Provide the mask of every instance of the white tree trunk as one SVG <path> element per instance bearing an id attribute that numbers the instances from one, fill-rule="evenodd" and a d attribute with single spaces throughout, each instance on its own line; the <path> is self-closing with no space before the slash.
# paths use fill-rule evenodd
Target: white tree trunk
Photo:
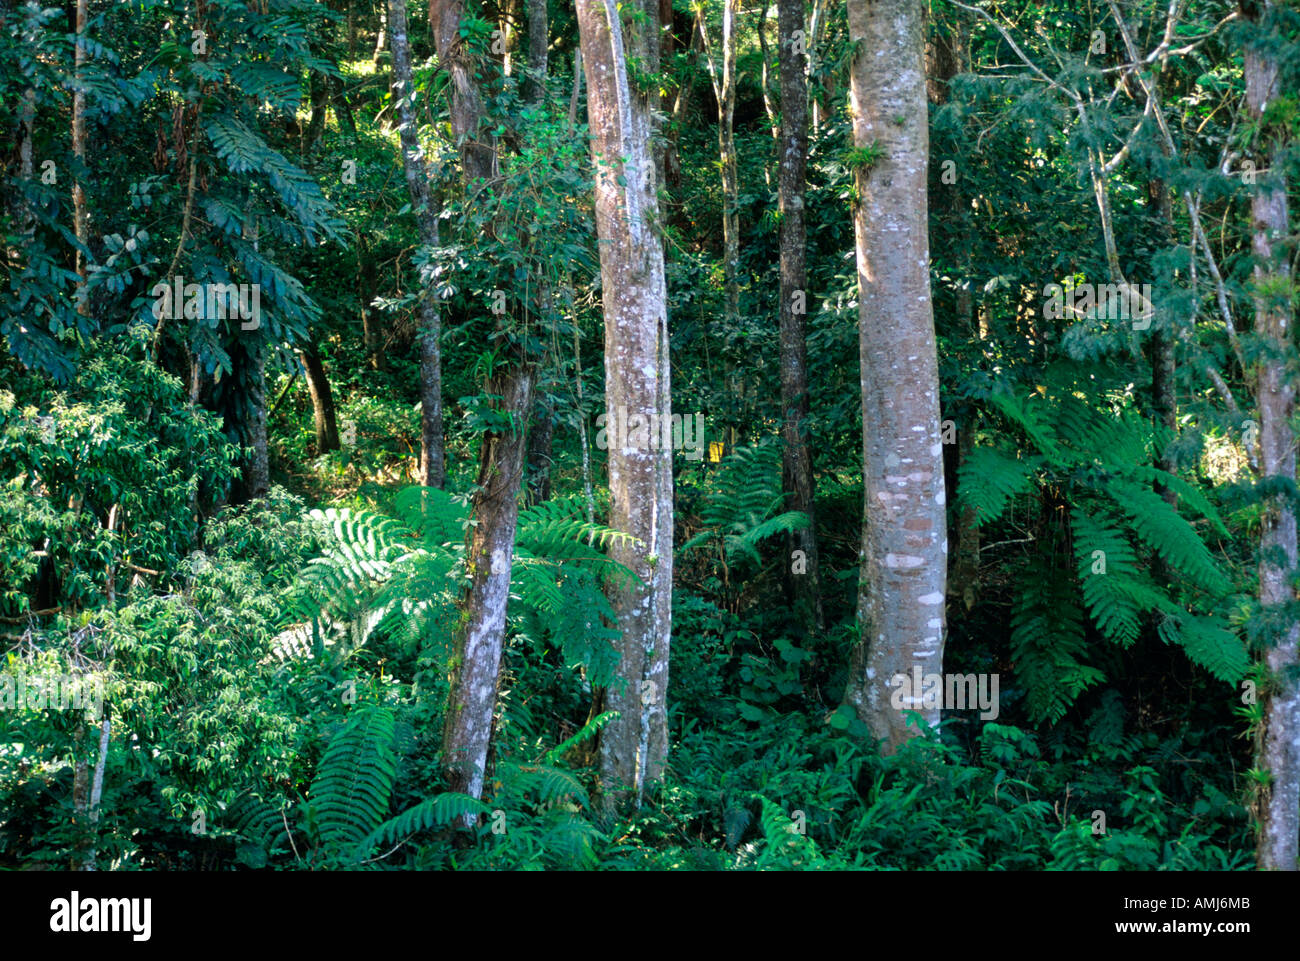
<path id="1" fill-rule="evenodd" d="M 621 23 L 614 0 L 576 0 L 588 91 L 588 110 L 595 168 L 595 208 L 601 260 L 602 295 L 605 320 L 606 411 L 611 424 L 622 408 L 629 416 L 667 425 L 670 412 L 669 349 L 663 250 L 659 230 L 649 105 L 644 94 L 632 91 L 627 68 L 628 56 L 644 55 L 653 38 L 645 38 L 646 23 L 656 23 L 654 0 L 644 5 L 647 19 Z M 612 526 L 635 535 L 636 545 L 614 547 L 612 557 L 634 570 L 644 582 L 611 593 L 622 633 L 619 674 L 627 683 L 609 688 L 605 706 L 621 714 L 601 732 L 602 788 L 608 800 L 632 797 L 639 803 L 646 786 L 662 777 L 667 751 L 665 696 L 668 682 L 673 547 L 671 451 L 659 443 L 621 445 L 612 441 L 608 454 Z"/>
<path id="2" fill-rule="evenodd" d="M 1265 657 L 1274 685 L 1266 703 L 1261 763 L 1272 778 L 1261 808 L 1257 865 L 1264 870 L 1297 870 L 1300 853 L 1300 680 L 1296 676 L 1300 663 L 1300 624 L 1286 608 L 1296 600 L 1291 584 L 1297 565 L 1297 513 L 1285 495 L 1269 498 L 1260 533 L 1259 599 L 1263 615 L 1273 621 L 1267 632 L 1271 643 Z M 1263 479 L 1296 482 L 1296 438 L 1291 425 L 1295 404 L 1295 385 L 1291 371 L 1295 362 L 1288 306 L 1283 298 L 1257 296 L 1255 304 L 1255 333 L 1266 347 L 1258 368 L 1260 471 Z M 1287 255 L 1288 209 L 1284 171 L 1285 143 L 1274 142 L 1269 164 L 1270 176 L 1261 177 L 1251 204 L 1255 282 L 1276 290 L 1290 279 Z M 1251 44 L 1245 50 L 1246 102 L 1250 118 L 1258 123 L 1266 108 L 1281 95 L 1276 56 Z M 1273 124 L 1272 133 L 1281 138 L 1284 124 Z M 1264 3 L 1262 12 L 1267 16 L 1273 4 Z"/>
<path id="3" fill-rule="evenodd" d="M 858 609 L 859 641 L 845 697 L 889 753 L 917 731 L 908 729 L 906 710 L 917 710 L 929 725 L 938 722 L 938 711 L 904 699 L 902 711 L 891 704 L 895 678 L 919 666 L 923 675 L 941 672 L 945 632 L 946 536 L 945 495 L 939 417 L 937 360 L 928 275 L 927 196 L 928 141 L 922 6 L 908 0 L 849 0 L 850 39 L 861 44 L 852 66 L 852 115 L 855 147 L 875 153 L 875 160 L 858 165 L 856 180 L 861 199 L 854 218 L 860 286 L 860 340 L 865 496 Z"/>

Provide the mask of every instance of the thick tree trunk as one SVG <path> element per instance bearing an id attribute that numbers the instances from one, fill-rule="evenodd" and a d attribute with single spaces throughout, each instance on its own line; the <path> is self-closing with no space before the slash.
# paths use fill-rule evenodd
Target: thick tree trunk
<path id="1" fill-rule="evenodd" d="M 526 430 L 536 382 L 536 365 L 515 351 L 484 387 L 488 393 L 502 397 L 500 410 L 510 416 L 511 430 L 485 433 L 481 444 L 479 478 L 471 509 L 474 522 L 468 557 L 470 583 L 461 604 L 465 623 L 459 635 L 442 750 L 451 788 L 479 798 L 484 784 L 504 635 L 518 513 L 518 500 L 526 456 Z M 452 127 L 461 145 L 462 172 L 469 195 L 497 178 L 496 138 L 484 126 L 484 102 L 476 83 L 476 64 L 456 35 L 464 12 L 463 0 L 431 0 L 430 17 L 440 61 L 450 77 Z"/>
<path id="2" fill-rule="evenodd" d="M 431 248 L 439 245 L 438 221 L 430 191 L 428 177 L 412 107 L 413 85 L 405 0 L 388 0 L 388 22 L 392 56 L 396 109 L 405 176 L 422 243 Z M 416 341 L 420 363 L 421 428 L 420 484 L 441 488 L 445 481 L 445 462 L 440 353 L 441 320 L 434 292 L 423 280 L 420 284 Z"/>
<path id="3" fill-rule="evenodd" d="M 335 407 L 331 388 L 321 359 L 314 345 L 306 344 L 299 352 L 306 378 L 313 409 L 317 455 L 340 449 Z"/>
<path id="4" fill-rule="evenodd" d="M 620 20 L 614 0 L 576 0 L 588 90 L 588 110 L 595 167 L 595 210 L 600 249 L 605 334 L 606 412 L 611 423 L 621 410 L 648 423 L 667 424 L 670 413 L 669 345 L 662 241 L 656 230 L 658 215 L 649 103 L 645 94 L 634 92 L 628 76 L 628 59 L 645 56 L 647 24 L 657 23 L 657 0 L 647 0 L 627 24 Z M 637 573 L 641 583 L 610 591 L 621 632 L 619 673 L 626 682 L 606 691 L 606 706 L 620 715 L 602 730 L 600 742 L 602 789 L 607 804 L 630 798 L 639 803 L 648 785 L 662 778 L 667 754 L 666 695 L 668 683 L 673 549 L 671 449 L 653 439 L 645 445 L 611 443 L 608 453 L 611 526 L 634 535 L 636 544 L 612 547 L 611 556 Z"/>
<path id="5" fill-rule="evenodd" d="M 1289 607 L 1297 601 L 1291 583 L 1297 567 L 1297 521 L 1294 507 L 1284 495 L 1269 498 L 1260 533 L 1259 598 L 1264 616 L 1272 622 L 1268 632 L 1271 643 L 1265 656 L 1273 687 L 1266 702 L 1260 766 L 1269 772 L 1270 783 L 1261 808 L 1257 863 L 1262 870 L 1297 870 L 1300 847 L 1300 626 Z M 1295 403 L 1294 366 L 1296 362 L 1290 327 L 1291 313 L 1286 296 L 1257 294 L 1255 304 L 1255 333 L 1267 349 L 1258 367 L 1260 472 L 1263 478 L 1294 485 L 1296 478 L 1296 438 L 1291 425 Z M 1261 177 L 1251 205 L 1255 284 L 1270 289 L 1288 289 L 1287 241 L 1289 232 L 1285 166 L 1285 124 L 1275 123 L 1267 131 L 1274 139 L 1268 165 L 1270 176 Z M 1247 111 L 1257 124 L 1266 108 L 1281 95 L 1277 55 L 1255 44 L 1247 45 L 1244 58 Z M 1266 17 L 1272 13 L 1272 3 L 1264 2 L 1259 11 Z"/>
<path id="6" fill-rule="evenodd" d="M 807 152 L 807 110 L 806 59 L 793 35 L 805 30 L 803 0 L 778 0 L 778 27 L 781 107 L 779 172 L 780 220 L 780 365 L 783 442 L 783 485 L 788 509 L 806 513 L 810 521 L 808 529 L 792 533 L 787 542 L 789 561 L 786 566 L 789 596 L 807 626 L 820 630 L 824 625 L 819 576 L 819 555 L 814 523 L 813 474 L 806 425 L 810 410 L 806 356 L 805 319 L 809 298 L 807 288 L 805 203 Z"/>
<path id="7" fill-rule="evenodd" d="M 908 728 L 906 711 L 917 710 L 927 724 L 938 723 L 939 710 L 922 708 L 919 697 L 903 699 L 903 710 L 893 709 L 890 698 L 898 675 L 942 673 L 947 553 L 944 480 L 938 397 L 937 357 L 928 276 L 927 191 L 928 141 L 922 7 L 907 0 L 848 0 L 850 39 L 859 45 L 851 71 L 854 142 L 857 149 L 878 148 L 875 162 L 857 167 L 856 181 L 861 201 L 854 215 L 860 286 L 860 335 L 865 493 L 858 614 L 859 643 L 853 657 L 845 699 L 890 753 L 917 730 Z"/>

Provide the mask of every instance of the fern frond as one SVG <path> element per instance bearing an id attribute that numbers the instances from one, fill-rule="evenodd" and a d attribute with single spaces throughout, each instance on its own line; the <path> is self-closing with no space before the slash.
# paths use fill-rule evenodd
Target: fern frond
<path id="1" fill-rule="evenodd" d="M 976 448 L 969 453 L 959 470 L 958 497 L 960 503 L 974 511 L 976 525 L 986 524 L 1000 517 L 1013 497 L 1028 490 L 1033 473 L 1043 465 L 1043 459 L 1033 455 L 1021 458 L 1007 456 L 992 448 Z"/>
<path id="2" fill-rule="evenodd" d="M 1146 543 L 1156 550 L 1169 565 L 1183 574 L 1199 587 L 1217 596 L 1226 594 L 1231 585 L 1216 563 L 1202 539 L 1185 519 L 1161 497 L 1148 487 L 1118 478 L 1113 478 L 1106 483 L 1105 490 L 1130 519 L 1135 533 Z"/>
<path id="3" fill-rule="evenodd" d="M 331 738 L 320 761 L 308 795 L 311 811 L 323 845 L 335 852 L 351 851 L 384 820 L 396 777 L 395 720 L 391 709 L 377 705 L 356 705 L 341 729 Z"/>
<path id="4" fill-rule="evenodd" d="M 490 809 L 486 804 L 467 795 L 454 792 L 445 792 L 421 802 L 378 826 L 357 845 L 354 856 L 357 861 L 363 859 L 378 845 L 389 844 L 423 831 L 453 824 L 471 815 L 475 816 L 489 813 Z"/>
<path id="5" fill-rule="evenodd" d="M 1027 690 L 1027 700 L 1031 716 L 1036 720 L 1054 723 L 1063 716 L 1082 691 L 1104 679 L 1102 672 L 1082 662 L 1086 647 L 1082 615 L 1073 586 L 1057 572 L 1026 571 L 1022 576 L 1023 587 L 1013 606 L 1011 625 L 1011 651 L 1017 673 Z"/>

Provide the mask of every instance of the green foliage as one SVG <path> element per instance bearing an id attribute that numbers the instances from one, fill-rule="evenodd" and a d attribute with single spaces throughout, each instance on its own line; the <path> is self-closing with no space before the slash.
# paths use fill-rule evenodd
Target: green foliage
<path id="1" fill-rule="evenodd" d="M 773 445 L 737 448 L 722 464 L 715 475 L 700 510 L 704 530 L 681 546 L 683 552 L 712 541 L 720 547 L 720 558 L 726 565 L 744 560 L 756 565 L 761 564 L 757 543 L 778 534 L 807 528 L 807 515 L 795 511 L 778 512 L 784 501 L 781 485 L 781 450 Z"/>
<path id="2" fill-rule="evenodd" d="M 357 624 L 360 644 L 375 630 L 393 636 L 401 647 L 423 646 L 449 653 L 465 572 L 466 506 L 438 488 L 409 487 L 394 498 L 395 517 L 347 508 L 311 512 L 326 550 L 302 570 L 296 610 L 303 620 L 329 619 Z M 582 520 L 580 497 L 542 503 L 520 514 L 512 578 L 512 610 L 528 632 L 548 640 L 563 652 L 568 665 L 586 667 L 598 684 L 612 677 L 616 657 L 611 643 L 618 631 L 602 625 L 616 620 L 601 586 L 604 577 L 622 581 L 633 576 L 630 570 L 610 560 L 596 546 L 627 539 L 627 534 Z"/>
<path id="3" fill-rule="evenodd" d="M 1203 516 L 1216 532 L 1228 531 L 1207 498 L 1191 484 L 1149 464 L 1163 438 L 1120 397 L 1107 404 L 1086 404 L 1068 383 L 1050 383 L 1048 391 L 1023 395 L 993 392 L 988 400 L 1024 438 L 1025 444 L 976 449 L 961 468 L 958 501 L 973 511 L 978 524 L 987 525 L 1002 517 L 1019 496 L 1072 504 L 1067 529 L 1050 532 L 1043 549 L 1030 555 L 1017 578 L 1021 586 L 1011 621 L 1011 645 L 1021 679 L 1028 689 L 1032 718 L 1055 722 L 1086 688 L 1104 679 L 1091 665 L 1084 625 L 1078 616 L 1080 599 L 1100 636 L 1126 649 L 1153 628 L 1162 641 L 1180 646 L 1191 660 L 1225 682 L 1238 682 L 1249 664 L 1244 645 L 1214 613 L 1232 587 L 1197 528 L 1151 486 L 1157 483 L 1182 496 L 1180 502 Z M 1053 566 L 1057 542 L 1070 545 L 1076 564 L 1070 580 Z M 1147 573 L 1152 563 L 1162 563 L 1178 579 L 1170 588 L 1160 584 Z"/>

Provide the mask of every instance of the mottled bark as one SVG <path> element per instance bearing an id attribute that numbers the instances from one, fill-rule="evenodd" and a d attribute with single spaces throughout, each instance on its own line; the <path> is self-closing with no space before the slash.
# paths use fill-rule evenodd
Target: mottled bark
<path id="1" fill-rule="evenodd" d="M 928 141 L 922 7 L 907 0 L 848 0 L 850 38 L 859 46 L 850 71 L 854 144 L 858 149 L 877 148 L 878 159 L 855 169 L 860 201 L 854 215 L 860 289 L 860 339 L 865 495 L 858 612 L 859 642 L 853 656 L 845 698 L 889 753 L 917 731 L 908 727 L 905 711 L 916 710 L 927 724 L 937 724 L 939 711 L 904 701 L 904 711 L 891 707 L 891 680 L 919 666 L 923 674 L 942 672 L 947 552 L 944 481 L 938 399 L 937 357 L 928 277 L 927 192 Z"/>
<path id="2" fill-rule="evenodd" d="M 531 407 L 534 385 L 533 369 L 524 365 L 513 365 L 498 372 L 485 388 L 488 393 L 501 396 L 500 409 L 511 413 L 514 430 L 484 434 L 473 514 L 475 521 L 470 538 L 468 557 L 469 586 L 465 608 L 467 620 L 458 638 L 443 742 L 449 789 L 481 798 L 494 717 L 519 506 L 518 501 L 526 448 L 526 413 Z"/>
<path id="3" fill-rule="evenodd" d="M 405 177 L 422 244 L 431 249 L 440 243 L 437 215 L 430 192 L 428 175 L 412 106 L 413 86 L 405 0 L 388 0 L 388 25 L 393 63 L 393 83 Z M 440 354 L 441 320 L 435 293 L 430 284 L 421 279 L 418 296 L 416 343 L 420 362 L 421 444 L 419 484 L 441 488 L 445 481 L 445 461 Z"/>
<path id="4" fill-rule="evenodd" d="M 787 594 L 806 625 L 819 630 L 824 626 L 819 575 L 819 555 L 814 523 L 814 484 L 806 424 L 810 410 L 806 354 L 805 319 L 810 298 L 807 288 L 805 207 L 808 115 L 805 57 L 794 39 L 795 32 L 805 30 L 803 0 L 778 0 L 778 53 L 780 76 L 779 196 L 780 200 L 780 364 L 783 452 L 783 485 L 787 509 L 806 513 L 811 521 L 807 529 L 794 532 L 787 538 L 789 560 L 786 564 Z"/>
<path id="5" fill-rule="evenodd" d="M 249 414 L 247 428 L 250 453 L 243 472 L 247 498 L 251 500 L 265 496 L 270 489 L 265 367 L 266 347 L 260 342 L 249 346 L 248 395 Z"/>
<path id="6" fill-rule="evenodd" d="M 614 0 L 576 0 L 588 90 L 588 112 L 595 169 L 595 209 L 600 251 L 605 334 L 606 412 L 612 421 L 621 408 L 647 422 L 655 414 L 665 424 L 670 413 L 669 345 L 662 240 L 659 231 L 649 100 L 629 83 L 628 60 L 647 51 L 646 25 L 657 23 L 657 14 L 621 22 Z M 637 448 L 615 444 L 608 451 L 611 526 L 634 535 L 636 543 L 613 546 L 611 557 L 635 571 L 641 582 L 611 589 L 611 601 L 618 615 L 621 681 L 606 692 L 606 706 L 620 715 L 600 732 L 602 792 L 608 804 L 625 799 L 640 801 L 648 785 L 662 778 L 667 755 L 666 694 L 668 685 L 673 547 L 671 451 L 656 443 Z"/>
<path id="7" fill-rule="evenodd" d="M 309 344 L 298 350 L 305 374 L 313 409 L 316 449 L 318 455 L 340 448 L 335 409 L 331 388 L 321 359 L 314 345 Z"/>
<path id="8" fill-rule="evenodd" d="M 483 129 L 485 110 L 482 96 L 476 81 L 474 59 L 457 33 L 464 15 L 464 0 L 430 0 L 429 15 L 439 60 L 450 79 L 450 116 L 453 132 L 460 146 L 463 174 L 469 184 L 493 178 L 496 170 L 496 154 L 495 139 L 488 130 Z"/>
<path id="9" fill-rule="evenodd" d="M 1259 599 L 1263 614 L 1270 622 L 1265 660 L 1273 682 L 1266 701 L 1260 765 L 1271 777 L 1260 808 L 1260 831 L 1257 859 L 1260 869 L 1297 871 L 1300 854 L 1300 623 L 1288 608 L 1297 600 L 1291 584 L 1297 565 L 1297 521 L 1294 507 L 1284 495 L 1267 499 L 1260 532 Z M 1285 178 L 1285 123 L 1276 123 L 1263 127 L 1261 141 L 1268 152 L 1268 176 L 1261 176 L 1251 202 L 1252 253 L 1255 259 L 1255 333 L 1266 349 L 1257 367 L 1257 401 L 1259 413 L 1260 472 L 1263 478 L 1294 485 L 1296 478 L 1296 437 L 1291 425 L 1295 404 L 1295 351 L 1290 330 L 1291 314 L 1288 295 L 1261 291 L 1289 290 L 1287 185 Z M 1247 45 L 1244 60 L 1247 113 L 1258 124 L 1266 108 L 1281 96 L 1277 55 L 1265 45 Z M 1261 19 L 1272 14 L 1273 4 L 1268 1 L 1251 8 Z"/>

